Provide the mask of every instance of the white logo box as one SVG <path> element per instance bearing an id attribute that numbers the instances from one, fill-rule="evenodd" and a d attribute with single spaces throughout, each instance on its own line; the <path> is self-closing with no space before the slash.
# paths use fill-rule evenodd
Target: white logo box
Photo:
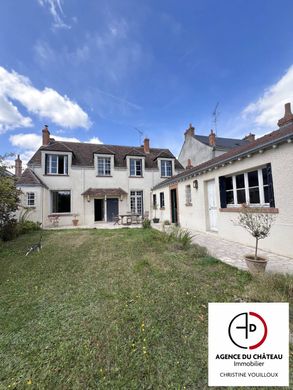
<path id="1" fill-rule="evenodd" d="M 208 321 L 209 325 L 208 341 L 209 357 L 209 369 L 208 382 L 209 386 L 265 386 L 270 387 L 289 386 L 289 303 L 209 303 Z"/>

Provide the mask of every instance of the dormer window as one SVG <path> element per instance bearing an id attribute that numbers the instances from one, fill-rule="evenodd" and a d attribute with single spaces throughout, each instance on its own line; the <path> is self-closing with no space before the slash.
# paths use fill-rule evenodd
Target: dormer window
<path id="1" fill-rule="evenodd" d="M 47 154 L 46 157 L 46 165 L 45 170 L 46 174 L 59 175 L 67 175 L 68 173 L 68 157 L 67 155 Z"/>
<path id="2" fill-rule="evenodd" d="M 130 161 L 130 176 L 141 177 L 142 175 L 142 159 L 135 159 L 131 158 Z"/>
<path id="3" fill-rule="evenodd" d="M 109 157 L 99 157 L 97 158 L 98 176 L 110 176 L 111 174 L 111 158 Z"/>
<path id="4" fill-rule="evenodd" d="M 172 175 L 172 161 L 168 160 L 161 160 L 161 177 L 171 177 Z"/>

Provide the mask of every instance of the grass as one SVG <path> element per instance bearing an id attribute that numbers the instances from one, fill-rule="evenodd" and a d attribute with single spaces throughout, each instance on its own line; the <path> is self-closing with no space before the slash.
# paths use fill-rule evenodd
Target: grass
<path id="1" fill-rule="evenodd" d="M 43 233 L 44 246 L 42 252 L 24 258 L 27 247 L 38 240 L 39 232 L 24 235 L 14 241 L 0 244 L 0 388 L 20 389 L 24 388 L 49 389 L 207 389 L 207 302 L 260 301 L 292 301 L 293 289 L 293 277 L 271 276 L 256 278 L 245 272 L 232 268 L 208 256 L 201 247 L 183 248 L 180 244 L 166 240 L 163 234 L 152 229 L 120 229 L 107 230 L 47 231 Z"/>

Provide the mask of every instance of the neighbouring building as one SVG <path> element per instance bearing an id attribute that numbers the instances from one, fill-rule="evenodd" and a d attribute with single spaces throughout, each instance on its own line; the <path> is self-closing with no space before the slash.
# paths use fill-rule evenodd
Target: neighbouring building
<path id="1" fill-rule="evenodd" d="M 46 125 L 42 132 L 43 144 L 30 160 L 27 167 L 18 180 L 17 185 L 22 191 L 22 205 L 31 208 L 29 216 L 31 220 L 41 222 L 43 227 L 51 226 L 58 218 L 60 226 L 72 225 L 72 219 L 78 219 L 80 225 L 92 225 L 96 222 L 103 221 L 112 221 L 120 214 L 131 212 L 143 215 L 148 215 L 150 211 L 151 197 L 151 188 L 165 179 L 181 172 L 183 168 L 179 162 L 168 149 L 151 148 L 149 139 L 144 139 L 144 145 L 139 147 L 130 147 L 124 146 L 56 141 L 50 137 L 49 129 Z"/>
<path id="2" fill-rule="evenodd" d="M 193 126 L 190 124 L 188 129 L 184 132 L 185 139 L 178 158 L 181 164 L 186 168 L 190 168 L 208 160 L 210 160 L 223 154 L 235 147 L 248 144 L 250 142 L 255 140 L 255 135 L 250 133 L 242 139 L 235 139 L 231 138 L 217 137 L 212 129 L 208 136 L 202 135 L 197 135 Z"/>
<path id="3" fill-rule="evenodd" d="M 256 212 L 273 213 L 276 218 L 269 238 L 260 241 L 260 248 L 293 258 L 293 117 L 289 102 L 285 106 L 285 116 L 278 121 L 279 129 L 249 142 L 245 142 L 212 159 L 208 160 L 154 186 L 153 194 L 159 203 L 159 210 L 156 210 L 156 215 L 163 221 L 169 220 L 173 223 L 178 223 L 183 227 L 211 233 L 211 239 L 213 239 L 213 234 L 226 239 L 253 246 L 253 238 L 242 228 L 235 224 L 243 203 Z"/>

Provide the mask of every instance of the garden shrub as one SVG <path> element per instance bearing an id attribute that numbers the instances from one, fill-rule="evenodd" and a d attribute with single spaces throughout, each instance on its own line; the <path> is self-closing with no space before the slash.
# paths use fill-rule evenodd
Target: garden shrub
<path id="1" fill-rule="evenodd" d="M 42 225 L 38 222 L 35 222 L 27 220 L 23 221 L 22 221 L 18 223 L 19 232 L 20 234 L 24 234 L 33 231 L 40 230 L 41 226 Z"/>
<path id="2" fill-rule="evenodd" d="M 17 224 L 16 220 L 12 219 L 11 219 L 5 223 L 5 224 L 1 226 L 0 235 L 1 239 L 4 241 L 9 241 L 17 237 L 19 234 L 18 224 Z"/>
<path id="3" fill-rule="evenodd" d="M 147 229 L 151 227 L 151 222 L 150 220 L 146 218 L 146 219 L 143 220 L 142 227 L 145 229 Z"/>

